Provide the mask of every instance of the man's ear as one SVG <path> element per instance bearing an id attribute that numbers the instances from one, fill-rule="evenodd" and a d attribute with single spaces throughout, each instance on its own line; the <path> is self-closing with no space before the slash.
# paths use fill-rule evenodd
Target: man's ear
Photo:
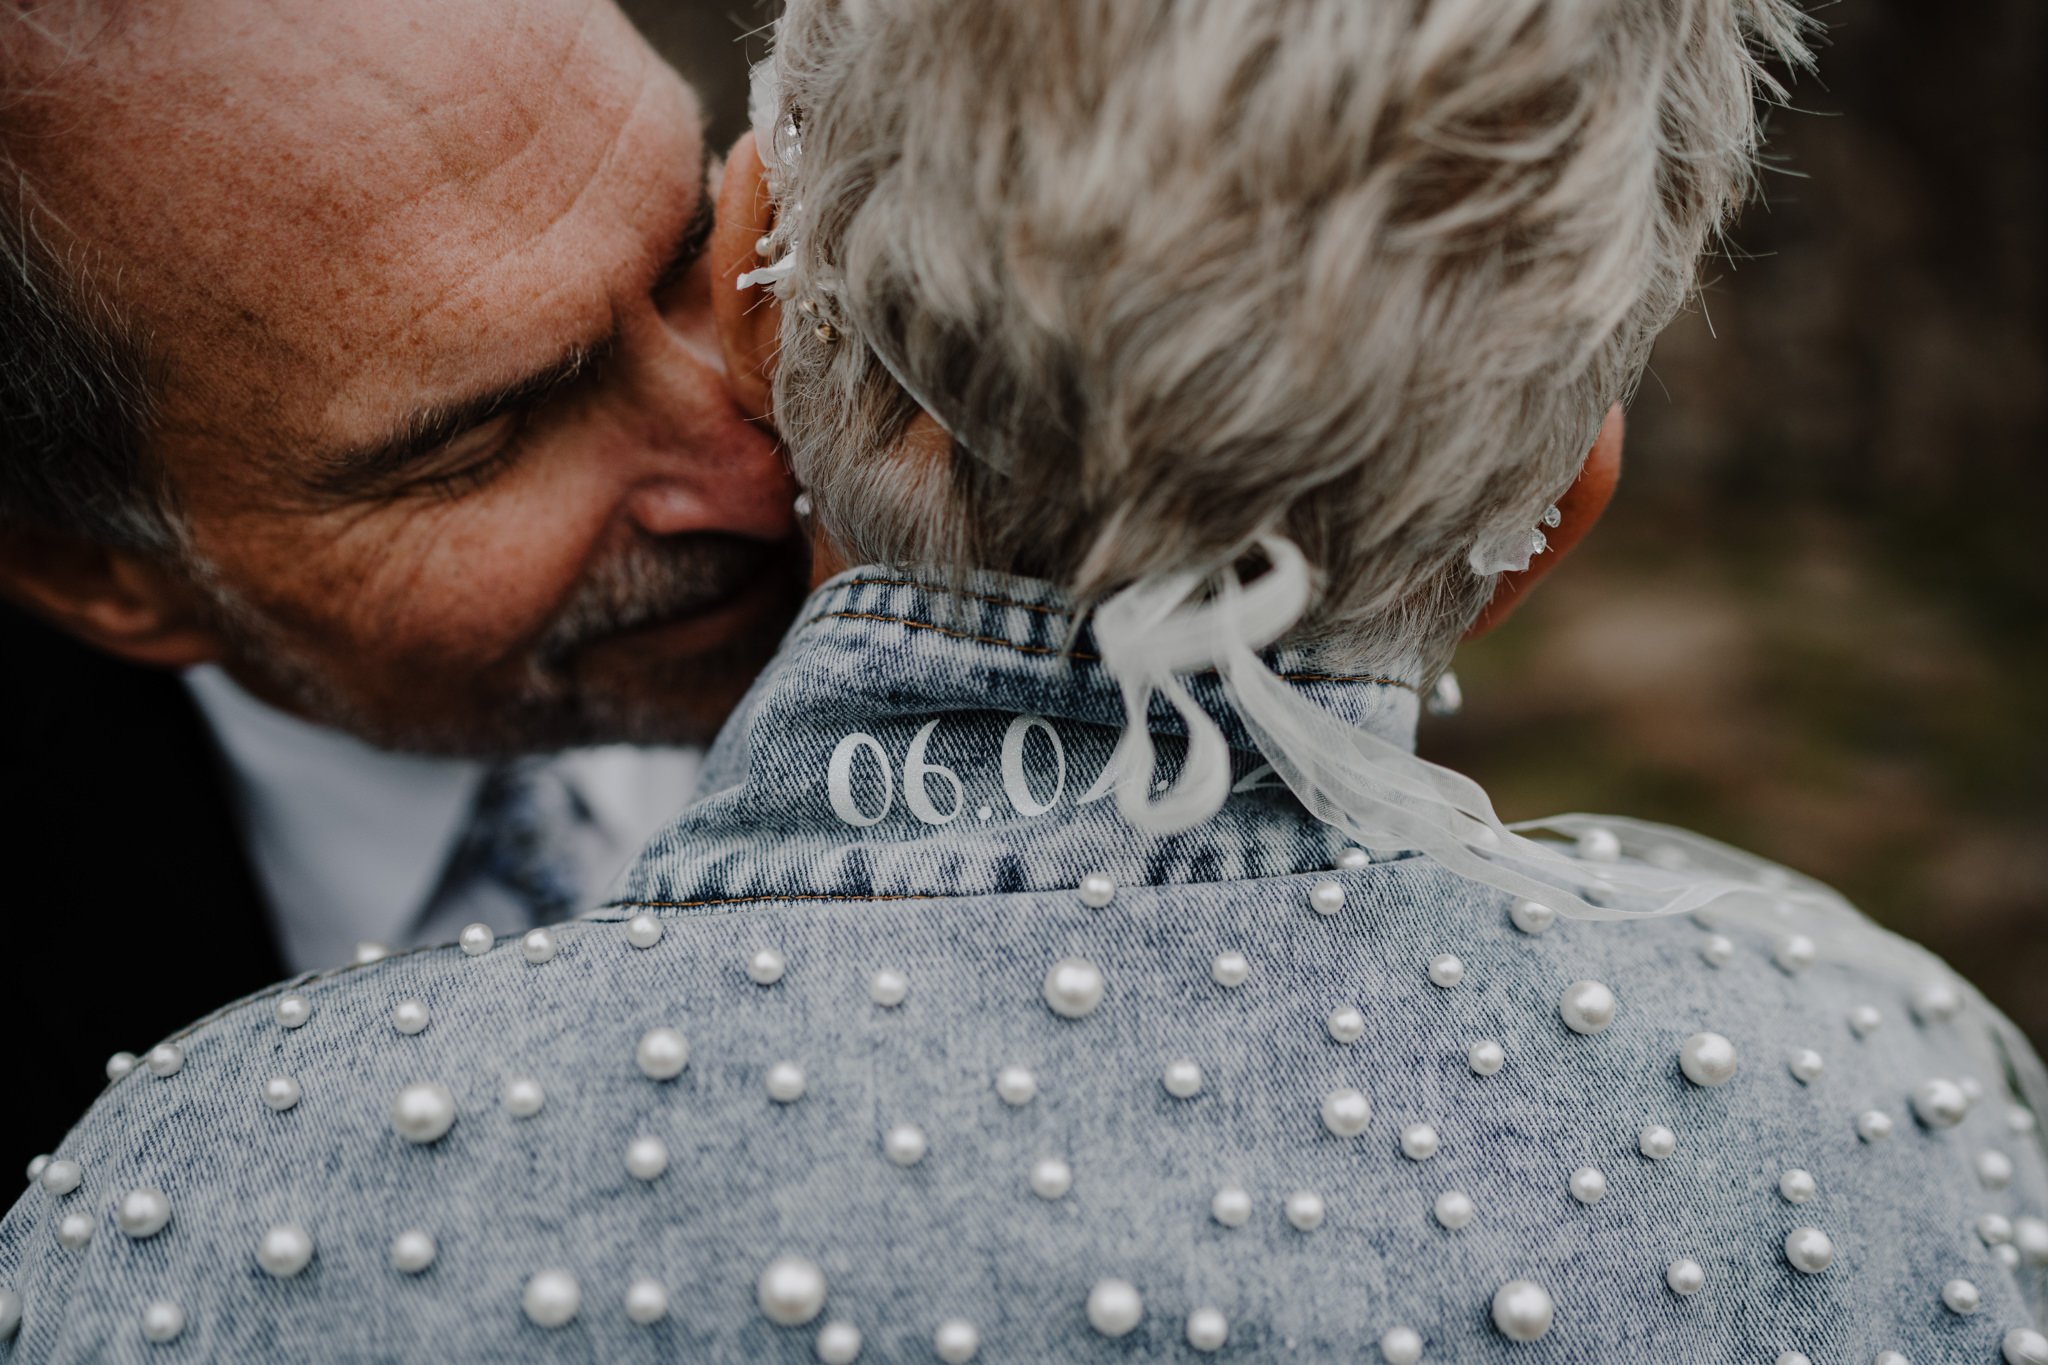
<path id="1" fill-rule="evenodd" d="M 1544 553 L 1535 557 L 1526 570 L 1501 575 L 1489 604 L 1465 634 L 1466 641 L 1478 638 L 1503 622 L 1537 584 L 1590 532 L 1610 503 L 1621 475 L 1624 423 L 1621 405 L 1611 407 L 1577 480 L 1556 504 L 1562 519 L 1557 527 L 1545 530 L 1549 545 Z"/>
<path id="2" fill-rule="evenodd" d="M 15 528 L 0 537 L 0 594 L 89 644 L 129 662 L 164 668 L 185 668 L 219 658 L 224 643 L 210 625 L 199 594 L 175 571 L 153 558 L 56 532 Z"/>
<path id="3" fill-rule="evenodd" d="M 778 341 L 780 306 L 771 288 L 738 288 L 741 274 L 771 264 L 757 255 L 757 243 L 772 230 L 774 219 L 764 168 L 752 132 L 742 135 L 726 159 L 710 246 L 714 309 L 731 392 L 746 416 L 756 421 L 770 418 L 773 369 Z"/>

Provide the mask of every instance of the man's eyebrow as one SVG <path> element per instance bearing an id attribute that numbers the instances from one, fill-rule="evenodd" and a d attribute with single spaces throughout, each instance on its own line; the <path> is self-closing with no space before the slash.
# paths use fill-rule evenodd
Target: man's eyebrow
<path id="1" fill-rule="evenodd" d="M 686 221 L 668 258 L 657 275 L 651 291 L 657 295 L 663 294 L 689 274 L 708 248 L 715 225 L 717 201 L 712 175 L 715 163 L 707 151 L 702 156 L 699 174 L 699 186 L 694 209 Z"/>
<path id="2" fill-rule="evenodd" d="M 607 358 L 619 341 L 617 329 L 595 344 L 577 346 L 555 362 L 513 382 L 464 399 L 415 411 L 396 435 L 368 444 L 332 452 L 319 457 L 305 481 L 315 492 L 337 497 L 389 485 L 440 448 L 472 429 L 507 413 L 529 413 L 542 407 Z M 715 225 L 714 160 L 706 151 L 700 159 L 699 186 L 694 206 L 649 292 L 660 296 L 690 273 L 708 248 Z"/>
<path id="3" fill-rule="evenodd" d="M 591 345 L 577 345 L 559 359 L 517 380 L 462 399 L 415 410 L 397 433 L 385 439 L 321 455 L 305 478 L 312 490 L 329 495 L 344 495 L 379 488 L 401 478 L 437 450 L 472 429 L 506 414 L 523 414 L 537 410 L 569 388 L 606 358 L 617 343 L 616 332 Z"/>

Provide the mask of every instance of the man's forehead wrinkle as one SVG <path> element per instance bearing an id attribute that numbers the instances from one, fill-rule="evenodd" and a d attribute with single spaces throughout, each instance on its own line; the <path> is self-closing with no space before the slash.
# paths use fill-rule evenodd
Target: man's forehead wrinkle
<path id="1" fill-rule="evenodd" d="M 671 91 L 658 81 L 644 79 L 608 138 L 593 152 L 591 162 L 572 178 L 559 175 L 560 159 L 552 146 L 536 145 L 531 155 L 546 162 L 553 185 L 566 198 L 549 208 L 544 223 L 529 216 L 541 200 L 528 201 L 529 214 L 507 226 L 485 250 L 463 250 L 460 261 L 386 329 L 379 342 L 388 351 L 417 338 L 501 321 L 491 315 L 511 303 L 524 314 L 583 315 L 582 334 L 560 340 L 594 346 L 612 326 L 612 293 L 625 282 L 645 285 L 647 279 L 626 280 L 622 272 L 649 273 L 656 267 L 652 256 L 668 244 L 649 229 L 678 224 L 690 205 L 659 203 L 682 188 L 694 196 L 684 177 L 641 149 L 648 123 L 673 115 L 658 106 Z M 593 198 L 628 200 L 592 208 Z M 695 115 L 686 99 L 681 114 Z"/>

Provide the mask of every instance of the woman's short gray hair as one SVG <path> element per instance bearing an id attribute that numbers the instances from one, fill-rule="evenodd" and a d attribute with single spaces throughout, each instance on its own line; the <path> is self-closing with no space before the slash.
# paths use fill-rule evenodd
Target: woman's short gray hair
<path id="1" fill-rule="evenodd" d="M 1575 475 L 1608 407 L 1633 392 L 1654 337 L 1690 296 L 1702 253 L 1754 181 L 1759 95 L 1782 96 L 1762 57 L 1805 62 L 1805 20 L 1789 0 L 790 0 L 757 88 L 756 118 L 780 215 L 770 247 L 794 252 L 775 388 L 776 417 L 821 517 L 855 561 L 981 567 L 1053 578 L 1087 599 L 1155 573 L 1231 565 L 1263 531 L 1291 536 L 1321 575 L 1306 631 L 1358 669 L 1438 667 L 1493 588 L 1468 560 L 1475 543 L 1535 522 Z M 891 453 L 922 404 L 957 437 L 950 460 Z"/>

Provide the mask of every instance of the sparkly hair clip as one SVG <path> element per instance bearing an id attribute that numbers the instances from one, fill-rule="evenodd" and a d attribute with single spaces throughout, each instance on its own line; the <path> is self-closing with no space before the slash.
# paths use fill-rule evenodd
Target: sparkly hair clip
<path id="1" fill-rule="evenodd" d="M 1550 544 L 1543 528 L 1554 529 L 1562 523 L 1562 512 L 1553 504 L 1543 515 L 1540 527 L 1527 529 L 1516 528 L 1498 536 L 1483 538 L 1474 545 L 1468 557 L 1468 562 L 1474 574 L 1482 577 L 1527 570 L 1535 557 L 1547 551 Z"/>

